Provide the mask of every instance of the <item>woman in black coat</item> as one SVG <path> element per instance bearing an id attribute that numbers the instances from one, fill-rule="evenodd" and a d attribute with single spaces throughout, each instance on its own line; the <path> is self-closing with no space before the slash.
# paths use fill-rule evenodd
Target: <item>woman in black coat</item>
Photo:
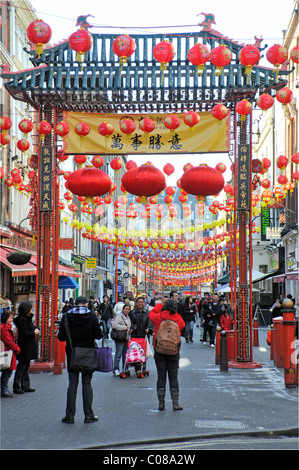
<path id="1" fill-rule="evenodd" d="M 37 358 L 38 353 L 37 346 L 36 336 L 39 332 L 39 330 L 34 324 L 32 320 L 33 316 L 32 311 L 32 304 L 29 302 L 22 302 L 18 308 L 18 316 L 13 320 L 18 330 L 18 338 L 17 343 L 21 350 L 20 354 L 17 356 L 18 362 L 13 385 L 14 393 L 19 394 L 26 392 L 34 392 L 35 390 L 30 387 L 30 380 L 29 373 L 30 361 Z"/>
<path id="2" fill-rule="evenodd" d="M 193 342 L 193 332 L 196 313 L 197 309 L 196 305 L 191 296 L 187 296 L 184 303 L 184 311 L 183 318 L 185 322 L 186 326 L 185 331 L 185 339 L 187 343 L 189 342 Z"/>

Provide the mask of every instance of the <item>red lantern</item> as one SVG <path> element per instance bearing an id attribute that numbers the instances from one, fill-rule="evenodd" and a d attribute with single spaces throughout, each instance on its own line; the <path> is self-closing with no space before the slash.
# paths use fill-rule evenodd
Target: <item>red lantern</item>
<path id="1" fill-rule="evenodd" d="M 5 133 L 11 128 L 12 124 L 12 122 L 10 118 L 6 116 L 4 116 L 0 118 L 0 128 L 3 132 L 3 134 L 7 134 Z"/>
<path id="2" fill-rule="evenodd" d="M 13 184 L 13 179 L 11 178 L 6 178 L 5 182 L 6 186 L 11 187 Z"/>
<path id="3" fill-rule="evenodd" d="M 200 118 L 199 114 L 193 111 L 189 111 L 184 115 L 183 120 L 186 125 L 190 127 L 191 130 L 193 130 L 195 125 L 199 123 Z"/>
<path id="4" fill-rule="evenodd" d="M 147 197 L 156 195 L 160 193 L 166 186 L 165 178 L 163 173 L 158 169 L 152 165 L 143 164 L 139 167 L 133 168 L 125 173 L 121 180 L 125 190 L 134 195 L 139 196 L 145 196 Z"/>
<path id="5" fill-rule="evenodd" d="M 268 189 L 271 185 L 271 184 L 270 180 L 266 179 L 261 182 L 261 186 L 265 189 Z"/>
<path id="6" fill-rule="evenodd" d="M 67 135 L 70 131 L 70 129 L 69 124 L 65 121 L 60 121 L 55 127 L 55 133 L 61 137 L 63 137 Z"/>
<path id="7" fill-rule="evenodd" d="M 21 152 L 25 152 L 26 151 L 30 148 L 30 144 L 29 144 L 28 140 L 24 139 L 22 139 L 17 142 L 17 147 Z"/>
<path id="8" fill-rule="evenodd" d="M 42 120 L 38 125 L 37 123 L 37 131 L 40 135 L 40 140 L 43 141 L 46 135 L 50 134 L 52 130 L 52 128 L 50 124 L 46 121 Z"/>
<path id="9" fill-rule="evenodd" d="M 120 128 L 120 131 L 126 134 L 130 134 L 134 132 L 136 128 L 136 125 L 133 118 L 129 117 L 122 117 L 119 124 Z"/>
<path id="10" fill-rule="evenodd" d="M 292 179 L 296 181 L 296 184 L 299 180 L 299 171 L 295 172 L 292 174 Z"/>
<path id="11" fill-rule="evenodd" d="M 286 48 L 285 47 L 278 44 L 276 44 L 271 47 L 267 50 L 266 57 L 269 62 L 275 66 L 275 69 L 278 74 L 278 72 L 279 66 L 283 64 L 288 58 L 288 52 Z"/>
<path id="12" fill-rule="evenodd" d="M 299 62 L 299 45 L 297 45 L 291 50 L 290 54 L 290 58 L 293 62 L 298 64 Z"/>
<path id="13" fill-rule="evenodd" d="M 9 134 L 5 133 L 1 133 L 0 136 L 0 143 L 3 147 L 4 146 L 10 143 L 11 137 L 10 138 Z"/>
<path id="14" fill-rule="evenodd" d="M 299 153 L 296 153 L 291 157 L 291 161 L 295 164 L 297 164 L 295 165 L 299 164 Z"/>
<path id="15" fill-rule="evenodd" d="M 131 170 L 132 168 L 136 168 L 137 166 L 137 165 L 134 161 L 130 160 L 126 163 L 126 168 L 127 170 Z"/>
<path id="16" fill-rule="evenodd" d="M 168 163 L 163 167 L 163 171 L 166 175 L 170 176 L 173 173 L 175 168 L 174 167 L 172 164 Z"/>
<path id="17" fill-rule="evenodd" d="M 166 194 L 170 196 L 173 196 L 175 192 L 175 190 L 172 186 L 168 186 L 165 190 Z"/>
<path id="18" fill-rule="evenodd" d="M 143 132 L 148 133 L 152 132 L 155 128 L 156 127 L 155 123 L 152 119 L 148 118 L 145 118 L 141 120 L 139 124 L 139 127 Z"/>
<path id="19" fill-rule="evenodd" d="M 262 159 L 263 167 L 264 169 L 268 169 L 271 165 L 271 160 L 268 159 L 268 158 L 264 158 Z"/>
<path id="20" fill-rule="evenodd" d="M 104 159 L 100 156 L 94 156 L 91 161 L 92 165 L 96 167 L 96 168 L 100 168 L 104 163 Z"/>
<path id="21" fill-rule="evenodd" d="M 30 167 L 30 168 L 34 169 L 38 169 L 38 155 L 31 155 L 29 159 L 28 160 L 28 164 Z"/>
<path id="22" fill-rule="evenodd" d="M 222 163 L 218 163 L 215 168 L 216 170 L 222 172 L 220 173 L 224 173 L 226 170 L 226 165 Z"/>
<path id="23" fill-rule="evenodd" d="M 127 62 L 127 58 L 129 57 L 135 52 L 136 48 L 136 44 L 134 40 L 128 35 L 127 34 L 123 34 L 119 36 L 113 41 L 112 47 L 113 51 L 120 59 L 120 63 L 122 68 L 123 64 Z"/>
<path id="24" fill-rule="evenodd" d="M 156 60 L 161 63 L 160 67 L 160 71 L 163 73 L 162 76 L 162 83 L 163 83 L 164 73 L 167 67 L 167 64 L 171 62 L 175 56 L 176 52 L 174 46 L 170 41 L 164 40 L 163 41 L 155 45 L 153 49 L 153 54 Z"/>
<path id="25" fill-rule="evenodd" d="M 241 118 L 241 121 L 243 121 L 247 118 L 245 117 L 252 112 L 252 107 L 253 109 L 252 103 L 247 100 L 248 99 L 243 99 L 236 104 L 236 108 L 235 108 L 237 113 L 240 114 Z"/>
<path id="26" fill-rule="evenodd" d="M 33 129 L 33 124 L 30 120 L 25 118 L 19 123 L 18 127 L 21 132 L 27 137 L 28 133 L 30 133 Z"/>
<path id="27" fill-rule="evenodd" d="M 284 105 L 285 105 L 291 102 L 293 97 L 293 92 L 287 87 L 285 87 L 281 89 L 276 93 L 276 99 L 281 103 Z"/>
<path id="28" fill-rule="evenodd" d="M 232 58 L 232 54 L 229 48 L 225 45 L 221 45 L 217 47 L 216 47 L 211 50 L 211 54 L 210 59 L 211 63 L 216 66 L 215 75 L 221 75 L 224 66 L 228 65 L 231 62 Z"/>
<path id="29" fill-rule="evenodd" d="M 68 155 L 65 155 L 63 151 L 64 150 L 59 149 L 61 150 L 57 150 L 57 157 L 59 161 L 64 161 L 68 159 Z"/>
<path id="30" fill-rule="evenodd" d="M 0 167 L 0 179 L 3 179 L 4 177 L 4 171 L 3 167 Z"/>
<path id="31" fill-rule="evenodd" d="M 86 137 L 90 132 L 90 127 L 87 123 L 83 122 L 79 122 L 81 123 L 76 124 L 75 129 L 76 134 L 80 136 L 81 144 L 85 136 Z"/>
<path id="32" fill-rule="evenodd" d="M 173 131 L 179 127 L 180 125 L 180 121 L 179 117 L 173 114 L 172 115 L 168 115 L 164 120 L 164 123 L 165 127 L 166 127 L 172 131 Z"/>
<path id="33" fill-rule="evenodd" d="M 87 158 L 85 155 L 75 155 L 74 159 L 75 161 L 79 166 L 80 167 L 86 162 Z"/>
<path id="34" fill-rule="evenodd" d="M 259 62 L 260 58 L 260 52 L 258 48 L 256 46 L 252 45 L 249 45 L 245 46 L 240 50 L 238 58 L 242 65 L 245 66 L 245 75 L 247 75 L 247 82 L 249 78 L 252 70 L 252 66 L 257 64 Z"/>
<path id="35" fill-rule="evenodd" d="M 270 95 L 266 93 L 264 93 L 258 97 L 256 102 L 259 107 L 264 111 L 272 107 L 274 102 L 274 98 Z"/>
<path id="36" fill-rule="evenodd" d="M 114 127 L 109 123 L 105 122 L 101 123 L 98 128 L 98 132 L 103 136 L 108 137 L 114 132 Z"/>
<path id="37" fill-rule="evenodd" d="M 205 63 L 210 59 L 210 55 L 211 55 L 209 48 L 205 45 L 203 44 L 197 43 L 189 50 L 188 55 L 188 59 L 192 64 L 197 66 L 197 73 L 198 73 L 202 74 L 203 72 Z"/>
<path id="38" fill-rule="evenodd" d="M 229 110 L 223 104 L 219 103 L 212 108 L 211 113 L 213 117 L 220 121 L 227 117 L 229 113 Z"/>
<path id="39" fill-rule="evenodd" d="M 74 194 L 81 196 L 91 197 L 96 196 L 100 196 L 108 192 L 111 186 L 111 180 L 109 176 L 101 170 L 96 168 L 88 168 L 84 167 L 86 168 L 79 169 L 75 171 L 69 176 L 68 181 L 68 186 L 70 191 Z"/>
<path id="40" fill-rule="evenodd" d="M 252 162 L 252 172 L 255 173 L 260 173 L 262 171 L 263 167 L 263 163 L 258 159 L 253 159 Z"/>
<path id="41" fill-rule="evenodd" d="M 52 36 L 52 32 L 50 26 L 42 20 L 39 19 L 31 23 L 30 23 L 27 29 L 27 36 L 30 42 L 36 45 L 36 52 L 39 58 L 43 51 L 43 46 L 49 42 Z"/>
<path id="42" fill-rule="evenodd" d="M 206 165 L 201 165 L 192 168 L 188 170 L 182 175 L 181 179 L 181 183 L 182 187 L 187 193 L 198 196 L 205 196 L 218 194 L 222 190 L 224 186 L 224 178 L 220 172 Z"/>
<path id="43" fill-rule="evenodd" d="M 115 158 L 110 162 L 110 166 L 114 171 L 118 171 L 122 166 L 122 160 L 119 158 Z"/>
<path id="44" fill-rule="evenodd" d="M 288 178 L 284 175 L 279 175 L 277 180 L 279 184 L 286 184 L 288 182 Z"/>
<path id="45" fill-rule="evenodd" d="M 288 158 L 285 156 L 281 155 L 277 158 L 276 163 L 277 167 L 280 169 L 285 169 L 288 164 Z"/>
<path id="46" fill-rule="evenodd" d="M 76 59 L 76 61 L 80 63 L 84 62 L 85 53 L 89 51 L 91 49 L 93 42 L 93 38 L 91 34 L 86 29 L 82 28 L 72 34 L 69 39 L 69 44 L 71 49 L 77 52 Z"/>

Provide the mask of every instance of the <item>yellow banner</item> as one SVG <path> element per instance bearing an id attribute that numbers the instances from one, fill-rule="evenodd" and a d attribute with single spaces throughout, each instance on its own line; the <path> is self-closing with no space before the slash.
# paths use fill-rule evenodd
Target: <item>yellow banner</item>
<path id="1" fill-rule="evenodd" d="M 222 122 L 215 119 L 210 112 L 199 112 L 200 122 L 192 129 L 183 122 L 184 113 L 175 113 L 180 119 L 180 125 L 176 130 L 172 131 L 165 127 L 164 120 L 167 114 L 133 114 L 129 115 L 94 113 L 65 112 L 63 119 L 67 121 L 70 127 L 70 132 L 64 139 L 64 154 L 84 154 L 88 155 L 109 154 L 119 155 L 124 154 L 155 154 L 208 153 L 228 152 L 230 147 L 230 119 L 229 114 Z M 120 129 L 120 120 L 126 116 L 132 118 L 137 126 L 133 134 L 123 134 Z M 139 127 L 139 122 L 146 117 L 151 118 L 157 125 L 152 133 L 144 133 Z M 90 133 L 84 137 L 77 135 L 74 129 L 79 122 L 86 122 L 90 127 Z M 98 126 L 104 122 L 110 123 L 115 131 L 108 137 L 102 136 L 98 131 Z"/>

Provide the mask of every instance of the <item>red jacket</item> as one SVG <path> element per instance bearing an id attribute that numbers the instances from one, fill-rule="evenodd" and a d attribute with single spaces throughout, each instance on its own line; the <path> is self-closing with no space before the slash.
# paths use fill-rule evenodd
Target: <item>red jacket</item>
<path id="1" fill-rule="evenodd" d="M 220 319 L 220 324 L 224 331 L 225 330 L 232 330 L 233 320 L 231 316 L 232 315 L 227 316 L 224 314 L 223 314 Z"/>
<path id="2" fill-rule="evenodd" d="M 11 325 L 6 324 L 2 323 L 0 329 L 1 327 L 1 339 L 3 342 L 5 346 L 5 351 L 7 351 L 12 350 L 13 352 L 11 364 L 9 370 L 16 370 L 17 361 L 16 358 L 16 354 L 20 354 L 20 347 L 16 344 L 15 339 L 14 333 L 13 333 Z"/>
<path id="3" fill-rule="evenodd" d="M 185 327 L 185 323 L 182 317 L 179 313 L 171 314 L 166 310 L 162 311 L 163 305 L 159 303 L 155 305 L 155 306 L 149 313 L 149 318 L 153 324 L 154 325 L 154 329 L 153 344 L 155 348 L 155 342 L 156 334 L 162 321 L 169 319 L 174 321 L 178 324 L 180 331 Z"/>

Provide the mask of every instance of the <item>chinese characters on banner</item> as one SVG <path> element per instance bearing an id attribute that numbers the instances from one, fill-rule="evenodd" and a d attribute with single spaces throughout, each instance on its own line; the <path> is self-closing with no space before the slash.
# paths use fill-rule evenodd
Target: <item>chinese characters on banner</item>
<path id="1" fill-rule="evenodd" d="M 250 157 L 251 159 L 250 150 L 250 144 L 238 145 L 238 154 L 237 177 L 237 186 L 238 190 L 237 205 L 237 210 L 250 211 L 251 201 L 251 180 L 250 176 L 251 170 L 251 166 Z"/>
<path id="2" fill-rule="evenodd" d="M 52 148 L 49 146 L 41 146 L 41 152 L 40 159 L 41 157 L 40 168 L 40 211 L 45 212 L 52 211 L 52 152 Z"/>
<path id="3" fill-rule="evenodd" d="M 209 112 L 202 112 L 198 113 L 200 117 L 199 123 L 191 129 L 183 121 L 184 113 L 175 114 L 180 118 L 180 126 L 172 131 L 165 127 L 164 122 L 167 114 L 133 114 L 129 116 L 135 121 L 136 129 L 130 134 L 123 134 L 120 129 L 120 115 L 116 114 L 87 113 L 73 112 L 64 112 L 63 119 L 67 121 L 71 129 L 69 133 L 64 139 L 64 153 L 73 155 L 80 154 L 90 155 L 105 154 L 150 154 L 185 153 L 228 152 L 230 147 L 230 116 L 226 117 L 220 124 Z M 149 116 L 155 123 L 155 129 L 150 133 L 144 133 L 139 127 L 140 120 Z M 91 132 L 82 139 L 74 132 L 75 126 L 80 122 L 85 122 L 90 126 Z M 99 134 L 98 127 L 103 122 L 109 122 L 113 127 L 114 131 L 108 138 Z"/>

